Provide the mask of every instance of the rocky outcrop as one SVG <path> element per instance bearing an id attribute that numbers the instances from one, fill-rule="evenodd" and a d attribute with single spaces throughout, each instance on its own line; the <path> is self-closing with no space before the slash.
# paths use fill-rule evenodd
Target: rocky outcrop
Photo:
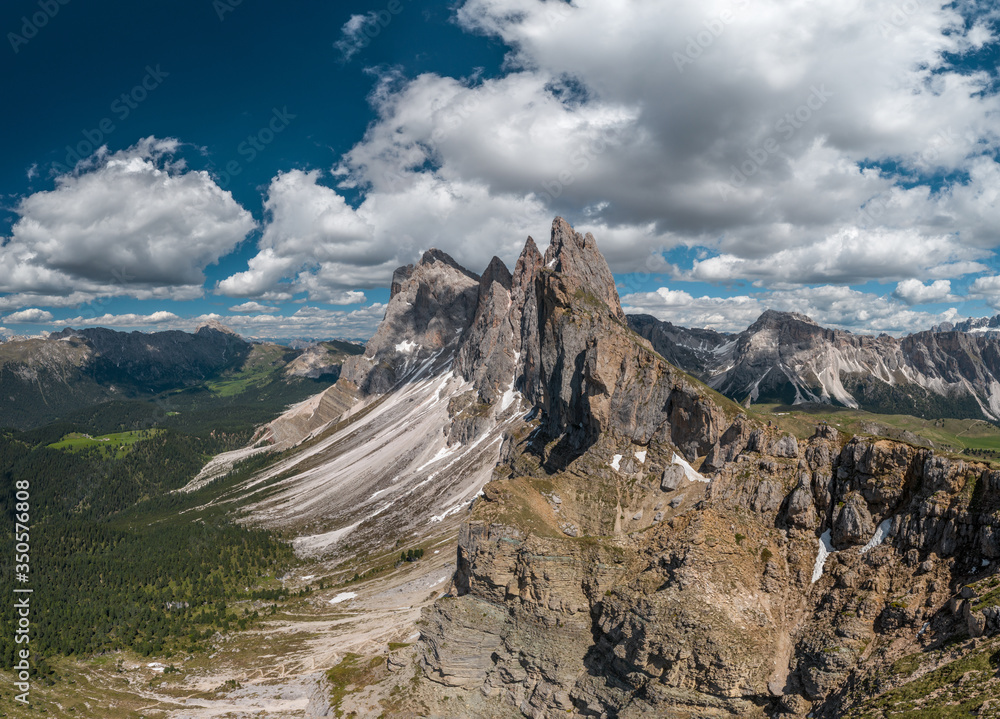
<path id="1" fill-rule="evenodd" d="M 456 370 L 464 377 L 472 382 L 481 402 L 493 405 L 507 390 L 512 392 L 515 375 L 516 350 L 514 346 L 514 330 L 511 317 L 512 299 L 512 278 L 510 272 L 499 258 L 495 256 L 480 279 L 476 312 L 471 325 L 465 334 L 455 362 Z"/>
<path id="2" fill-rule="evenodd" d="M 362 395 L 383 394 L 404 380 L 435 373 L 455 358 L 462 337 L 474 319 L 479 299 L 480 277 L 461 267 L 446 253 L 433 249 L 424 253 L 418 265 L 401 268 L 393 274 L 392 294 L 383 319 L 376 333 L 368 342 L 363 355 L 349 359 L 344 364 L 341 376 L 358 388 Z"/>
<path id="3" fill-rule="evenodd" d="M 510 320 L 514 333 L 514 348 L 518 355 L 518 362 L 516 384 L 533 403 L 539 401 L 543 395 L 540 370 L 539 309 L 537 279 L 545 260 L 530 235 L 516 263 L 512 279 Z"/>
<path id="4" fill-rule="evenodd" d="M 724 414 L 702 389 L 658 356 L 649 343 L 627 328 L 612 275 L 592 236 L 576 233 L 559 217 L 552 227 L 552 240 L 537 278 L 540 396 L 528 395 L 544 411 L 543 432 L 552 437 L 564 437 L 560 449 L 568 458 L 582 452 L 604 433 L 616 433 L 644 446 L 652 441 L 673 442 L 689 459 L 704 453 L 716 440 L 726 423 Z"/>
<path id="5" fill-rule="evenodd" d="M 741 416 L 721 436 L 712 451 L 733 456 L 706 485 L 687 480 L 682 467 L 655 448 L 628 466 L 621 451 L 613 468 L 593 455 L 604 451 L 605 438 L 557 475 L 523 476 L 529 464 L 514 462 L 510 478 L 492 481 L 459 540 L 458 594 L 429 614 L 422 661 L 428 675 L 456 687 L 505 698 L 525 716 L 806 716 L 838 716 L 848 700 L 841 690 L 874 662 L 893 662 L 892 654 L 869 655 L 865 649 L 937 627 L 937 638 L 969 627 L 985 636 L 1000 629 L 1000 609 L 969 609 L 955 618 L 947 607 L 952 589 L 1000 548 L 993 518 L 1000 505 L 984 493 L 1000 485 L 1000 472 L 887 440 L 845 437 L 823 424 L 809 438 L 792 442 L 775 428 L 754 426 Z M 816 567 L 820 534 L 829 537 L 829 556 Z M 563 525 L 582 528 L 578 538 L 555 529 Z"/>
<path id="6" fill-rule="evenodd" d="M 363 353 L 363 348 L 354 343 L 342 341 L 327 341 L 311 344 L 304 348 L 302 352 L 288 363 L 284 370 L 285 376 L 315 379 L 323 377 L 329 377 L 335 380 L 339 377 L 342 364 L 346 358 Z"/>

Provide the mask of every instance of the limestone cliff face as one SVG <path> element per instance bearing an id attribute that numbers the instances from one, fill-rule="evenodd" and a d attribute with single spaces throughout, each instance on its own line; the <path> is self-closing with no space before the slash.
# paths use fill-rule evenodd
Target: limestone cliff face
<path id="1" fill-rule="evenodd" d="M 457 371 L 472 382 L 482 402 L 492 404 L 500 398 L 513 380 L 515 360 L 514 331 L 510 315 L 512 304 L 512 276 L 500 258 L 494 257 L 480 280 L 475 316 L 463 339 L 455 365 Z"/>
<path id="2" fill-rule="evenodd" d="M 514 347 L 518 355 L 517 384 L 528 398 L 535 399 L 542 396 L 540 368 L 539 317 L 538 289 L 536 280 L 541 269 L 544 265 L 544 259 L 530 235 L 516 263 L 512 281 L 511 324 L 514 330 Z"/>
<path id="3" fill-rule="evenodd" d="M 652 441 L 673 442 L 689 459 L 704 453 L 716 440 L 726 420 L 716 403 L 707 399 L 707 392 L 663 360 L 648 343 L 627 327 L 611 273 L 592 236 L 576 234 L 563 219 L 557 218 L 552 229 L 552 239 L 535 282 L 538 307 L 538 383 L 528 388 L 528 397 L 544 411 L 543 431 L 550 436 L 562 436 L 561 449 L 570 456 L 586 449 L 604 433 L 616 433 L 643 445 Z"/>
<path id="4" fill-rule="evenodd" d="M 470 394 L 452 401 L 456 423 L 450 434 L 452 441 L 471 442 L 499 415 L 507 411 L 520 394 L 543 414 L 546 434 L 562 439 L 552 461 L 558 464 L 585 450 L 604 433 L 618 433 L 640 443 L 671 442 L 690 460 L 712 447 L 727 422 L 706 389 L 672 367 L 627 326 L 612 275 L 592 236 L 576 233 L 563 218 L 556 218 L 544 258 L 529 236 L 512 276 L 502 261 L 495 257 L 481 277 L 463 269 L 444 253 L 429 250 L 418 264 L 395 271 L 387 314 L 362 356 L 345 362 L 341 377 L 364 395 L 385 393 L 399 383 L 452 369 L 473 385 Z"/>
<path id="5" fill-rule="evenodd" d="M 342 379 L 355 385 L 363 395 L 383 394 L 408 378 L 437 371 L 453 359 L 463 335 L 475 316 L 479 295 L 480 278 L 457 264 L 450 256 L 438 250 L 428 250 L 417 265 L 400 268 L 394 273 L 391 294 L 385 316 L 376 333 L 367 344 L 364 354 L 345 361 L 341 375 Z"/>
<path id="6" fill-rule="evenodd" d="M 983 465 L 939 456 L 931 450 L 875 438 L 848 438 L 823 424 L 805 441 L 739 418 L 713 449 L 715 457 L 732 456 L 706 483 L 681 472 L 676 481 L 671 446 L 654 442 L 647 448 L 603 440 L 555 476 L 530 461 L 531 452 L 511 451 L 460 537 L 456 597 L 442 600 L 427 617 L 421 657 L 428 679 L 503 699 L 531 717 L 580 716 L 839 716 L 871 697 L 856 690 L 861 677 L 884 674 L 899 655 L 895 646 L 932 645 L 960 632 L 1000 632 L 1000 612 L 954 602 L 955 591 L 1000 556 L 997 516 L 1000 473 Z M 537 420 L 521 442 L 525 450 L 542 427 Z M 830 555 L 817 564 L 823 540 Z"/>

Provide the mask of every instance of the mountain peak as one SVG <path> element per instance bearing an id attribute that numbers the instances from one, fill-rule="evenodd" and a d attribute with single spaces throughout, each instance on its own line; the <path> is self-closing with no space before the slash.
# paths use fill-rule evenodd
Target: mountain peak
<path id="1" fill-rule="evenodd" d="M 788 324 L 794 322 L 799 322 L 818 327 L 820 326 L 809 317 L 803 314 L 795 312 L 787 312 L 769 309 L 762 313 L 748 331 L 754 331 L 762 329 L 766 327 L 773 327 Z"/>
<path id="2" fill-rule="evenodd" d="M 215 331 L 231 335 L 236 337 L 240 337 L 239 334 L 230 328 L 216 320 L 212 319 L 199 326 L 195 334 L 201 334 L 205 331 Z"/>
<path id="3" fill-rule="evenodd" d="M 494 256 L 481 277 L 480 285 L 481 287 L 480 291 L 481 295 L 485 294 L 494 282 L 499 283 L 503 288 L 509 292 L 512 286 L 512 276 L 505 264 L 499 257 Z"/>
<path id="4" fill-rule="evenodd" d="M 544 256 L 545 268 L 560 274 L 568 285 L 576 285 L 575 289 L 594 295 L 605 304 L 622 323 L 626 321 L 621 306 L 613 275 L 592 234 L 583 235 L 575 231 L 569 223 L 561 217 L 556 217 L 552 224 L 550 244 Z"/>
<path id="5" fill-rule="evenodd" d="M 435 263 L 443 263 L 455 269 L 473 279 L 479 281 L 479 276 L 463 267 L 449 255 L 445 252 L 436 248 L 432 248 L 424 252 L 417 266 L 422 266 L 431 265 Z"/>

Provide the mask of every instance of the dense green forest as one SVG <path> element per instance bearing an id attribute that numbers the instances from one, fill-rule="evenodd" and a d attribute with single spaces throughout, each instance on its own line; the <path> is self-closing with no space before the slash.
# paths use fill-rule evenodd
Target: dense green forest
<path id="1" fill-rule="evenodd" d="M 266 532 L 231 524 L 218 510 L 196 509 L 273 458 L 259 455 L 217 483 L 192 494 L 170 493 L 198 471 L 212 441 L 167 430 L 136 441 L 126 456 L 115 460 L 96 449 L 79 452 L 59 450 L 26 440 L 25 432 L 0 435 L 1 511 L 13 528 L 17 500 L 14 487 L 30 486 L 31 568 L 28 586 L 33 587 L 31 648 L 42 676 L 49 671 L 44 659 L 54 654 L 81 655 L 128 647 L 144 655 L 198 650 L 205 639 L 218 631 L 244 627 L 261 615 L 262 604 L 285 598 L 275 576 L 296 563 L 289 547 Z M 14 543 L 12 532 L 6 532 L 2 544 L 4 594 L 12 596 Z M 13 665 L 15 646 L 10 632 L 0 633 L 0 667 L 8 669 Z M 10 602 L 0 604 L 0 615 L 5 626 L 13 626 L 13 611 Z"/>
<path id="2" fill-rule="evenodd" d="M 15 543 L 13 530 L 19 510 L 16 489 L 30 486 L 30 583 L 32 614 L 31 647 L 36 671 L 45 682 L 55 678 L 48 660 L 55 655 L 86 655 L 124 648 L 157 657 L 200 650 L 215 632 L 247 627 L 286 597 L 277 578 L 296 563 L 291 548 L 270 533 L 233 524 L 218 510 L 204 505 L 275 458 L 268 452 L 238 465 L 230 475 L 192 494 L 170 492 L 185 485 L 213 454 L 246 444 L 258 424 L 272 419 L 289 404 L 322 389 L 331 382 L 263 380 L 225 396 L 201 386 L 164 395 L 153 401 L 128 400 L 103 403 L 68 415 L 56 423 L 28 431 L 0 430 L 0 509 L 6 526 L 0 546 L 0 593 L 13 597 Z M 11 631 L 0 633 L 0 669 L 14 665 L 14 637 Z M 131 433 L 110 451 L 99 443 L 71 439 L 113 433 Z M 15 619 L 12 601 L 0 603 L 0 622 L 11 628 Z M 49 446 L 62 440 L 60 449 Z"/>

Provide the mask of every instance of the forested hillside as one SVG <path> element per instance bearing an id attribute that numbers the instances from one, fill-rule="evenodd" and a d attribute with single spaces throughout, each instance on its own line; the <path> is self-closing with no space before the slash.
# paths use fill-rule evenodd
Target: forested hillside
<path id="1" fill-rule="evenodd" d="M 61 415 L 59 420 L 30 430 L 0 430 L 0 510 L 13 528 L 17 487 L 30 487 L 31 571 L 34 667 L 48 682 L 57 680 L 47 659 L 55 655 L 85 655 L 126 648 L 147 656 L 199 651 L 215 632 L 247 627 L 285 597 L 278 577 L 296 562 L 290 547 L 270 532 L 248 529 L 230 522 L 221 511 L 203 506 L 249 473 L 275 459 L 269 452 L 238 465 L 230 475 L 192 494 L 172 492 L 186 484 L 214 454 L 244 445 L 259 425 L 273 419 L 289 405 L 317 393 L 335 381 L 338 372 L 325 372 L 317 379 L 284 372 L 292 358 L 284 347 L 256 346 L 241 363 L 204 382 L 161 392 L 148 399 L 128 398 L 102 402 Z M 1 589 L 10 595 L 14 574 L 12 533 L 0 540 Z M 9 669 L 14 663 L 13 635 L 0 637 L 0 668 Z M 353 346 L 339 343 L 321 351 L 353 354 Z M 0 622 L 14 622 L 11 605 L 0 606 Z"/>

